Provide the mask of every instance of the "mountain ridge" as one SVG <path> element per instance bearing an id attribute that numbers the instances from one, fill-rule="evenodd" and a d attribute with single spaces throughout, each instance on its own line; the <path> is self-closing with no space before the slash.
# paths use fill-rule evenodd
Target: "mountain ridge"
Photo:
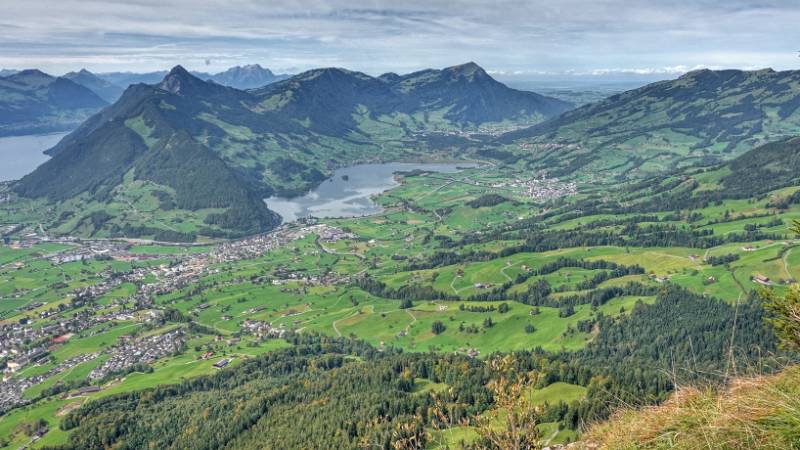
<path id="1" fill-rule="evenodd" d="M 218 84 L 243 90 L 262 87 L 273 82 L 282 80 L 290 77 L 290 75 L 273 73 L 270 69 L 262 67 L 258 64 L 249 64 L 241 66 L 234 66 L 220 72 L 212 73 L 197 71 L 188 71 L 195 76 L 206 81 L 213 81 Z M 97 73 L 96 76 L 114 85 L 126 87 L 133 84 L 159 84 L 169 72 L 169 70 L 139 73 L 135 72 L 117 72 Z"/>
<path id="2" fill-rule="evenodd" d="M 122 88 L 103 79 L 91 72 L 85 69 L 81 69 L 80 71 L 67 73 L 63 77 L 71 80 L 89 89 L 108 103 L 112 103 L 116 101 L 123 92 Z"/>
<path id="3" fill-rule="evenodd" d="M 506 113 L 504 120 L 535 120 L 554 111 L 532 112 L 542 97 L 511 90 L 470 66 L 451 71 L 440 71 L 426 81 L 408 77 L 402 87 L 362 73 L 336 68 L 315 69 L 258 89 L 243 91 L 199 78 L 181 66 L 176 66 L 157 84 L 134 84 L 125 90 L 118 101 L 92 117 L 47 152 L 54 157 L 17 183 L 13 189 L 22 196 L 60 201 L 86 197 L 122 203 L 122 193 L 139 186 L 137 195 L 158 195 L 164 205 L 201 214 L 205 233 L 233 235 L 251 234 L 271 228 L 278 221 L 260 200 L 274 194 L 297 195 L 324 181 L 333 168 L 365 160 L 385 159 L 396 160 L 412 154 L 419 158 L 430 152 L 453 151 L 421 141 L 416 133 L 434 126 L 458 129 L 497 118 L 478 114 L 487 102 L 493 101 L 494 112 Z M 215 171 L 203 170 L 199 162 L 176 167 L 194 175 L 166 177 L 158 166 L 173 167 L 175 155 L 204 155 L 198 159 L 219 168 Z M 203 186 L 222 188 L 231 206 L 215 201 L 202 201 L 195 197 L 219 198 Z M 142 193 L 141 182 L 158 184 L 168 194 Z M 504 110 L 503 98 L 519 93 L 524 98 Z M 443 97 L 433 104 L 429 95 L 437 89 Z M 570 105 L 553 99 L 552 105 L 565 110 Z M 121 136 L 117 144 L 110 137 Z M 207 210 L 223 208 L 225 212 Z"/>
<path id="4" fill-rule="evenodd" d="M 687 164 L 713 165 L 733 158 L 758 145 L 797 134 L 800 128 L 800 71 L 776 71 L 769 69 L 754 71 L 704 69 L 687 73 L 677 79 L 657 82 L 577 108 L 549 121 L 505 134 L 496 141 L 499 145 L 512 147 L 522 144 L 576 144 L 576 149 L 560 152 L 547 152 L 535 157 L 542 167 L 549 166 L 554 173 L 566 173 L 591 167 L 618 176 L 638 175 L 672 169 Z"/>
<path id="5" fill-rule="evenodd" d="M 28 69 L 0 78 L 0 135 L 18 135 L 69 130 L 108 104 L 91 90 L 67 78 L 51 76 L 37 69 Z"/>

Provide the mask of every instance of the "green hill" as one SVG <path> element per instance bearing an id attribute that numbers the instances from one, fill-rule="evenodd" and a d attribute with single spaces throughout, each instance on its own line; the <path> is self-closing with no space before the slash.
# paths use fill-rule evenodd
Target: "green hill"
<path id="1" fill-rule="evenodd" d="M 500 139 L 498 143 L 511 147 L 552 144 L 570 144 L 543 148 L 531 157 L 539 166 L 560 174 L 591 170 L 595 173 L 626 176 L 640 176 L 691 165 L 711 165 L 731 159 L 760 144 L 796 135 L 800 128 L 800 71 L 777 72 L 767 69 L 753 72 L 734 70 L 715 71 L 701 70 L 689 73 L 675 80 L 655 83 L 611 97 L 605 100 L 578 108 L 548 122 L 507 134 Z"/>
<path id="2" fill-rule="evenodd" d="M 37 70 L 26 70 L 0 78 L 0 136 L 29 134 L 68 130 L 74 128 L 91 115 L 108 104 L 107 102 L 85 87 L 66 78 L 60 77 L 53 77 Z"/>

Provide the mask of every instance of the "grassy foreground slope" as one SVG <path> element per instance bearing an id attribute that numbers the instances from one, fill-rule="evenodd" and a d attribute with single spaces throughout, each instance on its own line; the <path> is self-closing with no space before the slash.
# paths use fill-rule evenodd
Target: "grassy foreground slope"
<path id="1" fill-rule="evenodd" d="M 622 410 L 611 420 L 591 428 L 584 436 L 581 446 L 596 446 L 609 449 L 693 449 L 704 448 L 727 449 L 792 449 L 800 446 L 800 368 L 792 367 L 777 375 L 757 378 L 744 378 L 736 380 L 721 393 L 687 387 L 680 390 L 668 401 L 661 405 L 640 410 Z"/>

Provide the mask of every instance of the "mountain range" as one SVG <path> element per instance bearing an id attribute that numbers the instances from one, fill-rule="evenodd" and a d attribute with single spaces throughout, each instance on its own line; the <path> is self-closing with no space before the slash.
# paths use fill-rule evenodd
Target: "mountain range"
<path id="1" fill-rule="evenodd" d="M 108 103 L 91 90 L 65 77 L 54 77 L 37 70 L 24 70 L 0 78 L 0 136 L 28 134 L 69 130 L 74 128 Z"/>
<path id="2" fill-rule="evenodd" d="M 764 143 L 797 135 L 800 125 L 800 71 L 776 71 L 767 69 L 756 71 L 726 70 L 719 71 L 701 70 L 691 72 L 674 80 L 659 82 L 619 94 L 568 112 L 551 121 L 509 133 L 497 140 L 499 144 L 508 148 L 533 147 L 549 147 L 531 155 L 539 168 L 546 168 L 551 174 L 598 173 L 621 177 L 641 176 L 694 165 L 709 166 L 734 158 L 748 150 Z"/>
<path id="3" fill-rule="evenodd" d="M 108 103 L 112 103 L 116 101 L 122 93 L 125 90 L 119 86 L 108 81 L 84 69 L 77 72 L 69 72 L 63 76 L 89 89 Z"/>
<path id="4" fill-rule="evenodd" d="M 35 69 L 19 71 L 3 69 L 0 73 L 0 136 L 30 134 L 71 130 L 100 109 L 118 100 L 127 86 L 138 83 L 157 84 L 166 76 L 168 72 L 136 73 L 108 73 L 96 74 L 84 69 L 57 77 L 52 76 Z M 261 87 L 273 82 L 286 79 L 289 75 L 278 75 L 256 64 L 234 67 L 216 74 L 193 72 L 195 76 L 221 85 L 244 89 Z"/>
<path id="5" fill-rule="evenodd" d="M 48 152 L 54 157 L 13 187 L 22 196 L 70 203 L 76 208 L 86 207 L 81 202 L 117 203 L 152 197 L 165 210 L 193 211 L 196 232 L 203 235 L 239 235 L 269 229 L 279 220 L 260 200 L 273 195 L 298 196 L 328 178 L 335 168 L 355 163 L 407 159 L 422 160 L 475 154 L 533 170 L 545 169 L 556 176 L 636 178 L 694 167 L 717 167 L 760 145 L 796 136 L 800 128 L 800 72 L 751 71 L 694 71 L 675 80 L 660 82 L 609 97 L 605 100 L 573 109 L 571 104 L 539 94 L 511 89 L 495 80 L 475 63 L 470 63 L 438 70 L 430 69 L 403 75 L 389 73 L 376 77 L 340 68 L 315 69 L 255 89 L 241 90 L 203 79 L 177 65 L 156 84 L 132 84 L 117 102 L 89 119 Z M 111 216 L 89 228 L 126 227 L 125 218 Z M 482 134 L 511 125 L 520 128 L 488 141 Z M 87 73 L 77 73 L 74 79 L 95 79 Z M 75 227 L 86 226 L 85 220 L 72 223 Z"/>
<path id="6" fill-rule="evenodd" d="M 264 86 L 271 83 L 289 78 L 291 75 L 281 74 L 275 74 L 270 70 L 257 64 L 251 64 L 242 66 L 236 66 L 214 74 L 205 72 L 195 71 L 189 72 L 196 77 L 222 85 L 244 90 Z M 169 71 L 156 71 L 143 73 L 121 72 L 98 73 L 97 77 L 115 85 L 123 87 L 138 83 L 157 84 L 167 75 Z"/>
<path id="7" fill-rule="evenodd" d="M 279 220 L 260 200 L 274 193 L 289 195 L 301 193 L 326 179 L 334 168 L 361 161 L 426 157 L 453 149 L 425 138 L 431 130 L 466 130 L 497 123 L 536 123 L 571 109 L 571 104 L 529 92 L 515 91 L 496 81 L 477 65 L 471 63 L 439 70 L 429 70 L 402 76 L 389 74 L 378 77 L 336 68 L 312 70 L 258 89 L 243 91 L 199 78 L 177 65 L 156 85 L 136 84 L 129 87 L 116 103 L 92 117 L 48 152 L 54 157 L 15 185 L 15 191 L 24 196 L 62 202 L 79 199 L 96 202 L 129 202 L 131 196 L 154 198 L 166 209 L 201 211 L 204 235 L 242 235 L 271 228 Z M 114 227 L 119 232 L 126 224 L 109 214 L 103 221 L 93 220 L 93 228 Z"/>

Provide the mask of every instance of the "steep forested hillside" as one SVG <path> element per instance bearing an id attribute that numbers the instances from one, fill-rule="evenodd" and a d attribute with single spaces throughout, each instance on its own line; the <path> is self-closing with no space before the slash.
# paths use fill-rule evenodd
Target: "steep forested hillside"
<path id="1" fill-rule="evenodd" d="M 177 71 L 157 87 L 140 85 L 130 88 L 118 103 L 86 123 L 54 149 L 54 157 L 17 183 L 15 189 L 19 194 L 29 197 L 45 197 L 52 201 L 63 201 L 75 197 L 86 196 L 97 202 L 109 201 L 119 194 L 119 187 L 134 180 L 147 181 L 166 188 L 166 193 L 155 194 L 165 208 L 187 210 L 218 209 L 205 217 L 205 222 L 233 235 L 250 234 L 268 229 L 278 223 L 278 218 L 266 208 L 257 191 L 243 181 L 239 175 L 205 145 L 191 138 L 188 128 L 171 126 L 169 114 L 171 110 L 160 108 L 162 99 L 171 95 L 189 99 L 187 110 L 201 88 L 208 98 L 235 104 L 239 91 L 207 83 Z"/>
<path id="2" fill-rule="evenodd" d="M 726 174 L 722 180 L 725 191 L 732 195 L 737 195 L 742 198 L 766 193 L 775 189 L 797 184 L 800 177 L 800 138 L 795 137 L 764 145 L 746 153 L 727 164 L 726 168 L 730 173 Z"/>

